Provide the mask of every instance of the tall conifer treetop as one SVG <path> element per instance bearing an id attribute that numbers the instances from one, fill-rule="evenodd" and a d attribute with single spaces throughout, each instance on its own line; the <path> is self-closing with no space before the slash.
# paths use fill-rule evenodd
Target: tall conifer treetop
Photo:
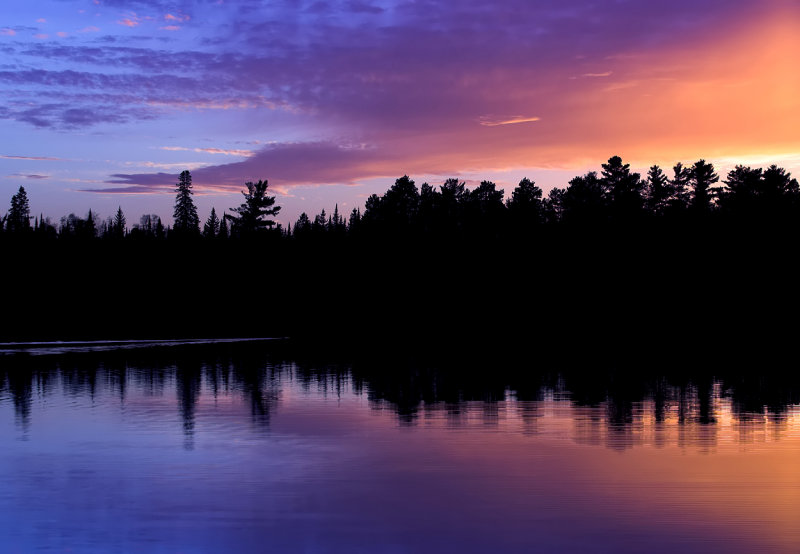
<path id="1" fill-rule="evenodd" d="M 179 234 L 186 235 L 198 235 L 200 232 L 200 223 L 196 207 L 192 198 L 192 180 L 189 170 L 184 170 L 179 177 L 179 182 L 176 186 L 176 197 L 173 216 L 174 220 L 173 231 Z"/>
<path id="2" fill-rule="evenodd" d="M 214 207 L 212 207 L 209 217 L 206 221 L 204 225 L 203 231 L 203 235 L 207 238 L 215 238 L 219 235 L 220 227 L 220 221 L 217 215 Z"/>
<path id="3" fill-rule="evenodd" d="M 6 226 L 8 231 L 16 233 L 31 230 L 29 201 L 24 187 L 20 186 L 18 192 L 12 196 L 10 208 L 7 217 Z"/>

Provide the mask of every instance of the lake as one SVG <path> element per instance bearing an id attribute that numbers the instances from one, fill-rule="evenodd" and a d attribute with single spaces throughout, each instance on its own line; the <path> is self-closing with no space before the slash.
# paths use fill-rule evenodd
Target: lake
<path id="1" fill-rule="evenodd" d="M 488 357 L 472 363 L 404 359 L 396 352 L 365 360 L 298 354 L 271 341 L 209 344 L 113 344 L 0 348 L 0 552 L 151 552 L 155 553 L 344 552 L 789 552 L 800 552 L 800 413 L 796 382 L 778 372 L 664 372 L 639 368 L 578 370 Z"/>

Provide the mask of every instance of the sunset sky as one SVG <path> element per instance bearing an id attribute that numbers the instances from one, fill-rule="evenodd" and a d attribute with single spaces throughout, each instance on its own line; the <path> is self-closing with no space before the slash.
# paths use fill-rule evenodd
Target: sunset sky
<path id="1" fill-rule="evenodd" d="M 654 162 L 666 167 L 703 158 L 712 161 L 723 175 L 735 162 L 764 167 L 775 162 L 800 176 L 800 1 L 787 0 L 496 0 L 492 2 L 428 0 L 349 0 L 333 2 L 288 0 L 3 0 L 0 10 L 0 215 L 20 184 L 28 190 L 32 211 L 57 219 L 71 211 L 83 216 L 90 207 L 105 218 L 121 206 L 132 224 L 144 213 L 157 213 L 170 223 L 178 172 L 192 171 L 201 220 L 214 205 L 218 211 L 239 205 L 244 181 L 267 179 L 283 210 L 279 221 L 292 222 L 302 210 L 312 215 L 337 203 L 346 214 L 373 192 L 382 193 L 402 174 L 436 185 L 455 175 L 471 184 L 488 178 L 509 192 L 526 175 L 547 191 L 617 155 L 643 173 Z"/>

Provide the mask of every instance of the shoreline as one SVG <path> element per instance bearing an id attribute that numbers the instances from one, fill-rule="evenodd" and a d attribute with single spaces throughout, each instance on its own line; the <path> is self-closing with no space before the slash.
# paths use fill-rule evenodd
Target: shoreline
<path id="1" fill-rule="evenodd" d="M 249 342 L 287 341 L 288 337 L 239 337 L 237 338 L 203 338 L 181 339 L 143 339 L 109 340 L 57 341 L 21 341 L 0 343 L 0 355 L 28 354 L 35 355 L 57 355 L 69 353 L 81 353 L 126 350 L 140 348 L 149 348 L 240 343 Z"/>

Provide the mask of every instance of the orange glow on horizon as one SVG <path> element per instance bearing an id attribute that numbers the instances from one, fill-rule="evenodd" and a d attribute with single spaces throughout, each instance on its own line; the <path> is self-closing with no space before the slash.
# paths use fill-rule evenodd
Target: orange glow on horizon
<path id="1" fill-rule="evenodd" d="M 613 155 L 619 155 L 634 167 L 646 167 L 655 163 L 667 168 L 679 161 L 728 160 L 751 165 L 778 163 L 791 171 L 800 169 L 800 119 L 800 77 L 795 68 L 800 55 L 800 19 L 778 11 L 758 21 L 746 21 L 710 31 L 706 36 L 663 50 L 627 53 L 606 61 L 609 68 L 602 77 L 566 76 L 558 69 L 517 86 L 534 91 L 506 110 L 510 113 L 536 113 L 535 125 L 487 125 L 479 120 L 464 123 L 461 128 L 430 133 L 412 142 L 405 136 L 388 137 L 390 157 L 361 166 L 364 171 L 379 177 L 396 158 L 396 171 L 421 174 L 448 174 L 455 168 L 491 176 L 492 171 L 519 168 L 578 170 L 597 166 Z"/>

